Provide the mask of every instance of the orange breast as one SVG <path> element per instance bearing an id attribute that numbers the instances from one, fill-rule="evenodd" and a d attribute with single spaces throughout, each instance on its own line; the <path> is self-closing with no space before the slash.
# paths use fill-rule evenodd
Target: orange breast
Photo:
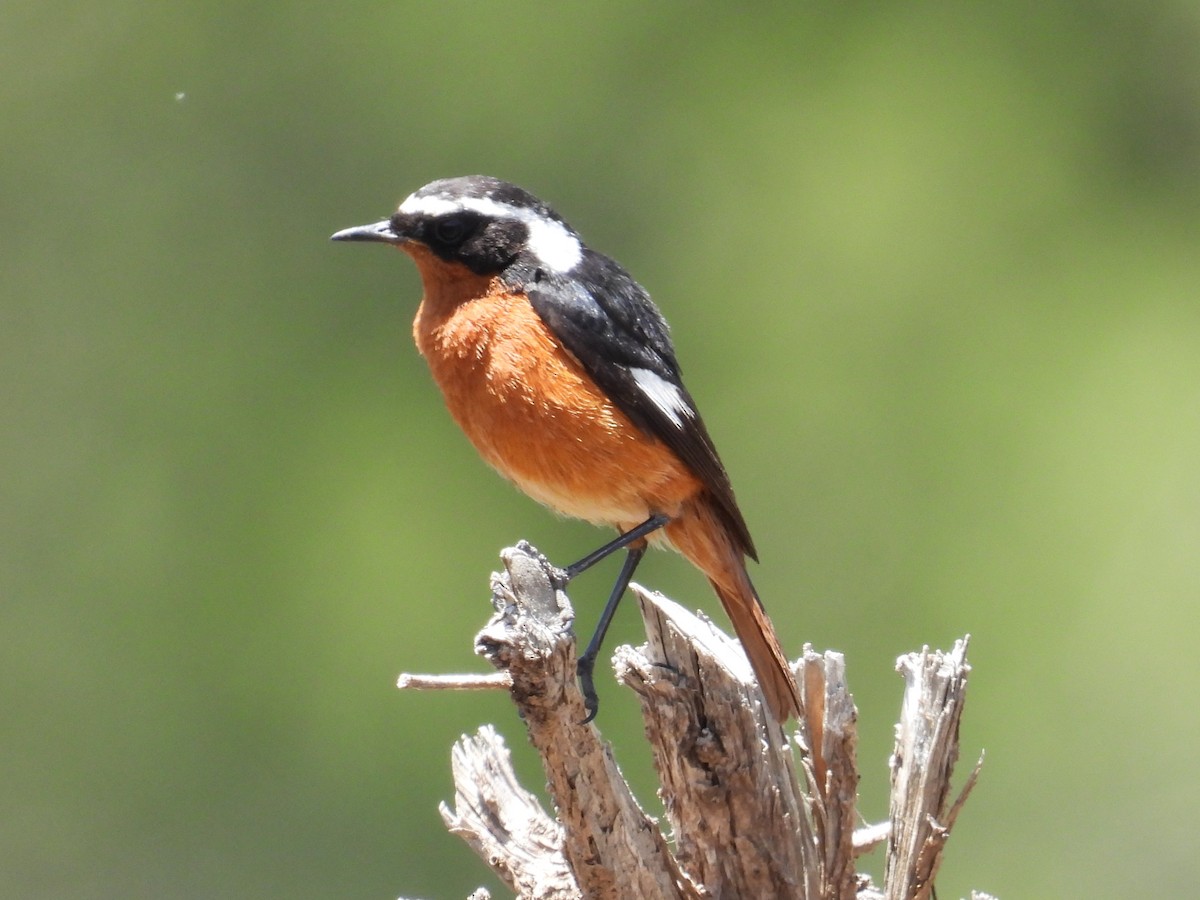
<path id="1" fill-rule="evenodd" d="M 562 513 L 594 522 L 629 528 L 656 512 L 675 516 L 683 503 L 702 489 L 699 481 L 665 445 L 638 429 L 589 378 L 575 358 L 565 351 L 524 296 L 507 292 L 498 280 L 482 278 L 445 264 L 420 247 L 405 247 L 421 269 L 426 291 L 413 328 L 416 344 L 427 360 L 453 416 L 486 461 L 537 500 Z"/>

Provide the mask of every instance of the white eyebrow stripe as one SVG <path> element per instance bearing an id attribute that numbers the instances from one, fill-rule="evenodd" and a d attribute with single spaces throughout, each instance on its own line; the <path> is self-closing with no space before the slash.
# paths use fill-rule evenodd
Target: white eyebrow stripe
<path id="1" fill-rule="evenodd" d="M 562 223 L 537 214 L 530 210 L 517 208 L 486 198 L 461 198 L 453 200 L 436 196 L 418 197 L 414 195 L 407 198 L 400 206 L 398 211 L 403 214 L 421 214 L 435 217 L 465 210 L 490 217 L 512 219 L 526 224 L 529 234 L 527 245 L 543 264 L 557 273 L 569 273 L 582 259 L 582 245 L 578 238 Z"/>
<path id="2" fill-rule="evenodd" d="M 432 216 L 440 216 L 467 208 L 466 203 L 459 201 L 451 201 L 438 196 L 419 197 L 411 194 L 400 206 L 398 211 L 403 214 L 422 214 Z M 491 201 L 491 206 L 496 207 L 500 205 Z"/>
<path id="3" fill-rule="evenodd" d="M 685 420 L 693 417 L 694 412 L 678 387 L 651 370 L 636 367 L 632 367 L 630 371 L 637 386 L 646 397 L 678 427 L 682 428 Z"/>

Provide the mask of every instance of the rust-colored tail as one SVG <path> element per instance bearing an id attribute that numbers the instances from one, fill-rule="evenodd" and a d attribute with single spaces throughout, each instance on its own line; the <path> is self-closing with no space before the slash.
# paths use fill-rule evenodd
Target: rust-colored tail
<path id="1" fill-rule="evenodd" d="M 780 723 L 800 714 L 799 690 L 772 624 L 756 594 L 745 567 L 743 555 L 707 501 L 702 496 L 688 504 L 684 512 L 666 526 L 665 531 L 672 544 L 706 575 L 720 599 L 751 664 L 770 709 Z"/>
<path id="2" fill-rule="evenodd" d="M 730 592 L 714 580 L 710 580 L 730 619 L 755 672 L 769 707 L 779 722 L 784 723 L 790 717 L 800 715 L 800 700 L 798 688 L 771 622 L 752 588 L 747 592 Z"/>

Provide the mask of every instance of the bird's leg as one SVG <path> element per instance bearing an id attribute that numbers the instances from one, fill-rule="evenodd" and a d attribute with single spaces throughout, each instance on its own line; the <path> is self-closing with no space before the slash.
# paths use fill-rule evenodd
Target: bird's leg
<path id="1" fill-rule="evenodd" d="M 564 585 L 581 573 L 620 549 L 627 549 L 626 559 L 592 637 L 577 662 L 577 673 L 587 712 L 584 724 L 594 719 L 598 709 L 598 697 L 595 690 L 593 674 L 597 655 L 623 595 L 646 549 L 645 537 L 668 523 L 670 517 L 656 513 L 643 522 L 561 571 L 561 580 Z"/>
<path id="2" fill-rule="evenodd" d="M 564 584 L 618 550 L 625 548 L 656 530 L 666 525 L 670 520 L 668 516 L 656 513 L 639 525 L 621 534 L 615 539 L 562 570 Z"/>
<path id="3" fill-rule="evenodd" d="M 643 541 L 630 547 L 620 573 L 608 600 L 602 612 L 595 631 L 586 648 L 577 660 L 577 672 L 587 714 L 582 724 L 586 724 L 594 719 L 598 711 L 599 700 L 594 685 L 594 666 L 604 638 L 615 614 L 620 601 L 646 549 L 646 545 Z"/>

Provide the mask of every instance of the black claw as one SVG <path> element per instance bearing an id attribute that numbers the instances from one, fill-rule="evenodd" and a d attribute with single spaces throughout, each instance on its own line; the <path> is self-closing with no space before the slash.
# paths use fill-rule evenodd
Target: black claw
<path id="1" fill-rule="evenodd" d="M 580 724 L 586 724 L 594 720 L 598 712 L 599 702 L 598 695 L 595 689 L 593 676 L 595 659 L 583 657 L 577 661 L 577 675 L 584 700 L 584 704 L 587 714 Z"/>
<path id="2" fill-rule="evenodd" d="M 579 725 L 586 725 L 590 723 L 595 719 L 598 712 L 598 698 L 594 695 L 590 697 L 585 697 L 585 708 L 588 712 L 584 719 L 580 721 Z"/>

